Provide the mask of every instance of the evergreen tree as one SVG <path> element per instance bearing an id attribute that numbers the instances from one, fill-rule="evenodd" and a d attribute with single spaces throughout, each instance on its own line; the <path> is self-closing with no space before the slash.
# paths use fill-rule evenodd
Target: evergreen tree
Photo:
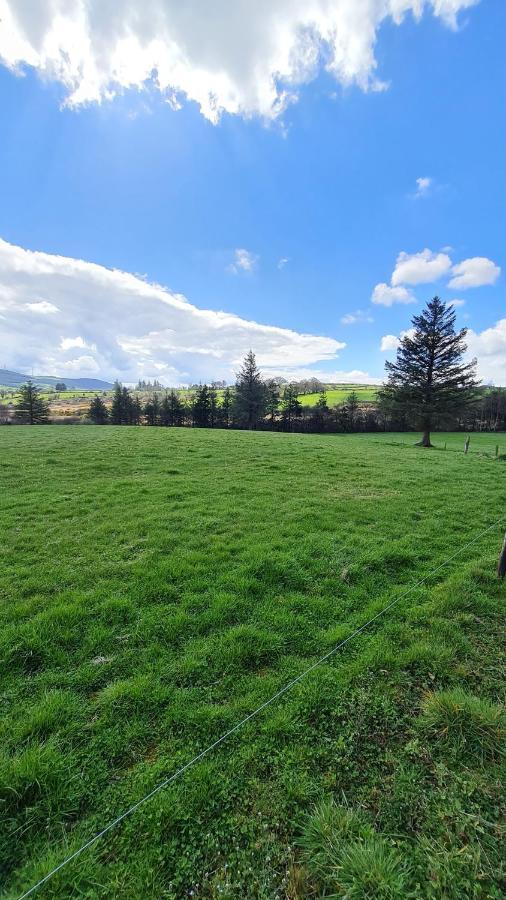
<path id="1" fill-rule="evenodd" d="M 114 385 L 113 399 L 111 409 L 110 420 L 113 425 L 119 425 L 124 424 L 124 405 L 122 389 L 120 382 L 116 381 Z"/>
<path id="2" fill-rule="evenodd" d="M 199 387 L 196 392 L 193 403 L 193 424 L 197 427 L 209 427 L 210 423 L 211 405 L 210 390 L 206 383 Z"/>
<path id="3" fill-rule="evenodd" d="M 250 350 L 246 356 L 239 372 L 236 377 L 236 384 L 234 402 L 234 414 L 237 420 L 238 424 L 249 429 L 254 429 L 264 417 L 266 408 L 266 389 L 257 366 L 254 353 Z"/>
<path id="4" fill-rule="evenodd" d="M 278 382 L 271 379 L 265 383 L 266 395 L 266 412 L 270 420 L 271 427 L 274 427 L 276 416 L 279 410 L 280 400 L 280 390 Z"/>
<path id="5" fill-rule="evenodd" d="M 321 387 L 318 399 L 314 409 L 313 418 L 313 427 L 315 431 L 324 431 L 329 412 L 326 391 L 324 387 Z"/>
<path id="6" fill-rule="evenodd" d="M 169 395 L 169 425 L 174 426 L 181 426 L 184 424 L 185 414 L 185 406 L 177 392 L 172 390 Z"/>
<path id="7" fill-rule="evenodd" d="M 412 320 L 414 334 L 403 338 L 397 352 L 396 362 L 387 362 L 388 382 L 380 394 L 380 401 L 392 412 L 405 412 L 423 432 L 420 444 L 425 447 L 431 447 L 431 430 L 448 417 L 460 414 L 476 399 L 476 362 L 463 363 L 463 357 L 467 348 L 465 342 L 467 329 L 455 330 L 456 313 L 452 307 L 448 307 L 436 296 L 427 305 L 423 312 Z"/>
<path id="8" fill-rule="evenodd" d="M 92 400 L 88 412 L 88 416 L 94 424 L 102 425 L 106 424 L 109 418 L 108 410 L 102 398 L 97 395 Z"/>
<path id="9" fill-rule="evenodd" d="M 144 409 L 144 414 L 147 426 L 155 426 L 160 424 L 160 404 L 157 393 L 154 393 L 150 399 L 146 403 Z"/>
<path id="10" fill-rule="evenodd" d="M 355 429 L 359 407 L 359 399 L 356 392 L 352 391 L 345 399 L 345 404 L 347 412 L 349 430 L 352 431 Z"/>
<path id="11" fill-rule="evenodd" d="M 44 401 L 40 395 L 40 389 L 33 382 L 29 381 L 20 387 L 20 397 L 15 406 L 15 418 L 19 421 L 30 425 L 43 424 L 49 422 L 49 407 L 46 401 Z"/>
<path id="12" fill-rule="evenodd" d="M 287 430 L 291 430 L 294 420 L 300 417 L 302 413 L 302 406 L 298 398 L 297 387 L 293 384 L 288 384 L 285 389 L 281 404 L 282 418 L 284 425 Z"/>
<path id="13" fill-rule="evenodd" d="M 223 392 L 221 404 L 218 409 L 219 423 L 221 427 L 228 428 L 231 424 L 233 400 L 232 393 L 230 387 L 226 387 Z"/>
<path id="14" fill-rule="evenodd" d="M 216 425 L 218 417 L 218 397 L 216 389 L 213 384 L 209 389 L 209 427 L 214 428 Z"/>

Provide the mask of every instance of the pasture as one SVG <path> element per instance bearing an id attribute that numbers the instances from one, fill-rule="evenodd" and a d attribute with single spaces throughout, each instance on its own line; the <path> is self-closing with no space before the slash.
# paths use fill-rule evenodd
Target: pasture
<path id="1" fill-rule="evenodd" d="M 0 882 L 4 897 L 16 898 L 117 816 L 419 580 L 429 578 L 281 698 L 59 872 L 34 895 L 46 898 L 308 898 L 328 895 L 362 898 L 502 898 L 506 891 L 504 864 L 504 633 L 505 586 L 494 575 L 506 520 L 506 461 L 493 458 L 496 442 L 506 451 L 506 436 L 472 435 L 469 455 L 462 454 L 463 435 L 435 435 L 439 450 L 414 448 L 415 435 L 306 435 L 147 428 L 15 426 L 0 429 L 0 670 Z M 461 549 L 463 553 L 435 574 L 429 574 Z M 503 515 L 502 523 L 463 548 Z"/>

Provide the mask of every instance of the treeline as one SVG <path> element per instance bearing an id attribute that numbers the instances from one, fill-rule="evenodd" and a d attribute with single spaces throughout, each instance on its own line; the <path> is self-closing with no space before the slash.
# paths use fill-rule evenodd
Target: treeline
<path id="1" fill-rule="evenodd" d="M 313 406 L 303 406 L 299 399 L 301 385 L 287 383 L 280 379 L 264 380 L 256 364 L 254 354 L 249 352 L 238 375 L 235 387 L 226 387 L 219 393 L 216 384 L 196 386 L 184 397 L 173 389 L 160 395 L 154 392 L 144 404 L 126 388 L 116 383 L 110 411 L 101 397 L 96 396 L 90 405 L 89 418 L 94 424 L 139 425 L 170 427 L 233 428 L 313 433 L 341 433 L 395 431 L 407 432 L 417 430 L 416 417 L 411 415 L 409 408 L 401 411 L 384 397 L 373 403 L 363 403 L 354 390 L 341 403 L 329 408 L 325 387 L 319 383 L 318 398 Z M 506 388 L 482 388 L 476 402 L 459 413 L 442 416 L 436 424 L 442 430 L 485 431 L 506 431 Z"/>

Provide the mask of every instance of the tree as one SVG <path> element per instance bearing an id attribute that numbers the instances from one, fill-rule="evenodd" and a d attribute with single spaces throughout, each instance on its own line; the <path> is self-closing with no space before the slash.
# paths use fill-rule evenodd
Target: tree
<path id="1" fill-rule="evenodd" d="M 198 427 L 209 427 L 210 423 L 211 409 L 211 404 L 210 389 L 206 384 L 199 386 L 196 392 L 193 403 L 193 424 Z"/>
<path id="2" fill-rule="evenodd" d="M 146 424 L 150 426 L 155 426 L 160 424 L 160 405 L 158 396 L 155 392 L 150 399 L 146 403 L 144 409 L 144 415 L 146 420 Z"/>
<path id="3" fill-rule="evenodd" d="M 359 399 L 357 393 L 353 390 L 345 399 L 345 404 L 347 411 L 349 426 L 349 430 L 353 432 L 355 425 L 357 416 L 359 408 Z"/>
<path id="4" fill-rule="evenodd" d="M 277 413 L 278 413 L 280 401 L 280 390 L 279 385 L 276 380 L 272 379 L 265 383 L 266 391 L 266 412 L 270 420 L 271 427 L 274 427 Z"/>
<path id="5" fill-rule="evenodd" d="M 312 424 L 315 431 L 324 431 L 329 412 L 326 391 L 324 386 L 322 386 L 319 392 L 319 396 L 314 408 L 312 420 Z"/>
<path id="6" fill-rule="evenodd" d="M 15 416 L 18 421 L 32 425 L 48 423 L 49 419 L 49 407 L 46 401 L 44 401 L 40 395 L 40 390 L 33 382 L 29 381 L 20 387 L 20 397 L 15 406 Z"/>
<path id="7" fill-rule="evenodd" d="M 216 389 L 213 384 L 209 389 L 209 425 L 211 428 L 215 428 L 218 418 L 218 395 Z"/>
<path id="8" fill-rule="evenodd" d="M 287 430 L 291 430 L 293 420 L 300 417 L 302 413 L 302 406 L 298 398 L 297 386 L 294 384 L 288 384 L 284 392 L 281 405 L 282 416 L 283 422 Z"/>
<path id="9" fill-rule="evenodd" d="M 110 416 L 111 424 L 118 425 L 124 424 L 124 405 L 122 389 L 120 382 L 116 381 L 114 385 L 114 390 Z"/>
<path id="10" fill-rule="evenodd" d="M 236 383 L 234 409 L 237 420 L 240 425 L 253 430 L 264 417 L 266 408 L 266 390 L 259 370 L 257 366 L 254 353 L 250 350 L 244 360 L 241 368 L 236 377 Z"/>
<path id="11" fill-rule="evenodd" d="M 107 423 L 109 416 L 107 408 L 102 398 L 97 395 L 92 400 L 88 412 L 88 416 L 94 424 L 103 425 Z"/>
<path id="12" fill-rule="evenodd" d="M 63 392 L 67 390 L 67 385 L 63 382 L 57 382 L 55 386 L 55 391 L 59 392 Z"/>
<path id="13" fill-rule="evenodd" d="M 460 414 L 476 399 L 476 361 L 464 363 L 463 358 L 467 348 L 465 342 L 467 329 L 455 330 L 456 313 L 452 307 L 448 307 L 436 296 L 427 305 L 421 314 L 412 318 L 413 333 L 403 338 L 398 349 L 396 362 L 387 362 L 388 382 L 380 394 L 380 400 L 392 413 L 405 412 L 423 432 L 420 444 L 424 447 L 431 447 L 431 430 L 446 418 Z"/>
<path id="14" fill-rule="evenodd" d="M 218 408 L 218 420 L 221 427 L 227 428 L 231 425 L 233 398 L 231 388 L 226 386 L 223 392 L 221 405 Z"/>

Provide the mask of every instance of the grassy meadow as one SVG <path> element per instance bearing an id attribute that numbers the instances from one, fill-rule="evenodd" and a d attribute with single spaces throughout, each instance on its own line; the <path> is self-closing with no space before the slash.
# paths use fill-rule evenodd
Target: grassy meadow
<path id="1" fill-rule="evenodd" d="M 414 448 L 415 435 L 303 435 L 150 428 L 16 426 L 0 428 L 0 896 L 15 899 L 109 822 L 403 592 L 503 516 L 502 521 L 251 722 L 58 873 L 34 895 L 46 898 L 319 898 L 505 898 L 504 843 L 504 617 L 506 587 L 494 575 L 506 521 L 506 460 L 493 458 L 497 442 L 506 456 L 506 436 L 472 435 L 469 455 L 462 454 L 464 435 L 436 435 L 437 450 Z"/>

